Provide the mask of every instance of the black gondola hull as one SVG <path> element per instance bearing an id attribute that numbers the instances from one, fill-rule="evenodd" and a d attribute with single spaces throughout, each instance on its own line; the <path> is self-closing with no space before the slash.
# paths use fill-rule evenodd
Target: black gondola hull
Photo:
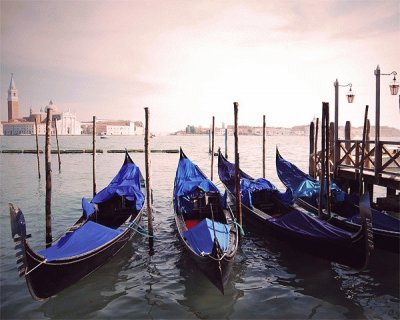
<path id="1" fill-rule="evenodd" d="M 265 236 L 272 236 L 290 245 L 291 247 L 299 249 L 313 255 L 357 269 L 361 269 L 364 265 L 366 260 L 365 239 L 363 234 L 358 238 L 351 242 L 349 241 L 335 242 L 324 239 L 308 236 L 290 231 L 284 228 L 280 228 L 266 219 L 262 218 L 255 212 L 246 206 L 242 205 L 244 224 L 249 224 L 259 232 Z"/>
<path id="2" fill-rule="evenodd" d="M 55 295 L 88 275 L 106 263 L 122 249 L 132 237 L 134 232 L 131 228 L 127 230 L 107 244 L 83 255 L 71 259 L 59 260 L 44 263 L 43 257 L 34 252 L 25 240 L 25 257 L 26 273 L 25 278 L 32 297 L 38 300 L 43 300 Z"/>
<path id="3" fill-rule="evenodd" d="M 189 258 L 193 260 L 198 268 L 209 280 L 212 283 L 224 294 L 224 288 L 227 284 L 231 270 L 232 270 L 234 259 L 234 255 L 226 255 L 222 260 L 218 261 L 216 259 L 209 256 L 202 256 L 195 253 L 179 233 L 179 238 L 181 243 L 185 249 L 185 251 L 189 257 Z"/>

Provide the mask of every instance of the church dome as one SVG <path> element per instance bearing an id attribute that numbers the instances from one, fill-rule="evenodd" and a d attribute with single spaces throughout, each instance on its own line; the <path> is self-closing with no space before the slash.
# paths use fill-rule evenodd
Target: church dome
<path id="1" fill-rule="evenodd" d="M 47 109 L 50 108 L 53 110 L 53 113 L 57 113 L 58 111 L 58 107 L 54 104 L 52 100 L 50 100 L 49 104 L 46 106 L 44 111 L 47 113 Z"/>

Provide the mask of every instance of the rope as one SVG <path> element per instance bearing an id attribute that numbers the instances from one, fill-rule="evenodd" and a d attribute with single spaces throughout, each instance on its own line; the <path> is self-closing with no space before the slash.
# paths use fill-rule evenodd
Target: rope
<path id="1" fill-rule="evenodd" d="M 238 228 L 239 227 L 240 232 L 240 236 L 242 236 L 242 238 L 245 234 L 244 230 L 242 226 L 242 225 L 239 224 L 236 220 L 236 218 L 233 219 L 234 226 L 235 224 Z"/>
<path id="2" fill-rule="evenodd" d="M 29 274 L 43 264 L 47 262 L 47 259 L 46 259 L 42 261 L 36 266 L 27 272 L 25 272 L 25 276 L 29 275 Z"/>
<path id="3" fill-rule="evenodd" d="M 133 222 L 129 224 L 128 228 L 132 230 L 145 237 L 152 238 L 154 238 L 154 235 L 149 235 L 146 229 L 145 229 L 134 221 L 131 221 Z M 136 228 L 132 227 L 135 226 Z"/>

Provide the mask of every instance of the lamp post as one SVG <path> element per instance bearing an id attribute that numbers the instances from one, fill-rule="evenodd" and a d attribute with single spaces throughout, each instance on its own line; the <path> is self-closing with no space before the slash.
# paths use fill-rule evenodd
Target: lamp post
<path id="1" fill-rule="evenodd" d="M 339 92 L 339 87 L 350 87 L 350 88 L 347 94 L 346 93 L 348 103 L 353 103 L 354 99 L 355 96 L 353 91 L 352 90 L 352 85 L 353 84 L 349 83 L 345 85 L 340 85 L 337 79 L 334 83 L 335 91 L 335 110 L 334 131 L 334 149 L 333 147 L 334 155 L 334 167 L 333 174 L 335 177 L 336 173 L 337 164 L 339 161 L 340 153 L 340 149 L 338 139 L 338 121 L 339 113 L 338 115 L 339 103 L 339 98 L 338 100 Z"/>
<path id="2" fill-rule="evenodd" d="M 380 75 L 394 75 L 393 81 L 389 84 L 391 95 L 397 95 L 399 90 L 399 85 L 396 79 L 397 72 L 393 71 L 387 74 L 381 73 L 379 64 L 374 72 L 376 79 L 376 104 L 375 127 L 375 155 L 374 153 L 375 159 L 375 179 L 379 178 L 379 172 L 382 164 L 381 149 L 379 145 L 380 137 Z"/>

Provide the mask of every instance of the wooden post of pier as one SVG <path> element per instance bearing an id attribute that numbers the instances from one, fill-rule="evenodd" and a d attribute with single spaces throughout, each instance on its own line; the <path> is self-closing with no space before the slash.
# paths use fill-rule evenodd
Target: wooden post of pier
<path id="1" fill-rule="evenodd" d="M 314 178 L 316 178 L 318 174 L 317 172 L 318 154 L 318 144 L 317 146 L 318 140 L 319 122 L 319 118 L 316 119 L 315 132 L 314 149 Z"/>
<path id="2" fill-rule="evenodd" d="M 315 154 L 314 145 L 314 140 L 315 136 L 314 130 L 315 126 L 313 120 L 310 124 L 309 139 L 309 174 L 310 176 L 315 178 L 314 165 L 314 152 Z"/>
<path id="3" fill-rule="evenodd" d="M 263 178 L 265 178 L 265 160 L 266 154 L 265 156 L 266 149 L 266 145 L 265 147 L 266 141 L 265 137 L 266 131 L 266 117 L 267 116 L 263 115 Z"/>
<path id="4" fill-rule="evenodd" d="M 335 125 L 334 122 L 330 122 L 329 127 L 329 156 L 331 167 L 333 175 L 336 176 L 336 172 L 334 154 L 334 145 L 335 147 L 334 133 L 333 135 L 335 128 L 334 130 Z"/>
<path id="5" fill-rule="evenodd" d="M 36 144 L 36 150 L 37 160 L 38 172 L 38 176 L 39 180 L 41 179 L 40 166 L 39 148 L 38 139 L 38 131 L 37 120 L 35 117 L 35 128 Z"/>
<path id="6" fill-rule="evenodd" d="M 96 191 L 96 116 L 93 116 L 93 125 L 92 144 L 93 148 L 92 152 L 93 156 L 92 160 L 93 160 L 92 168 L 93 188 L 93 196 L 95 196 L 97 192 Z"/>
<path id="7" fill-rule="evenodd" d="M 55 130 L 57 146 L 58 160 L 59 169 L 59 173 L 61 173 L 61 163 L 60 152 L 58 136 L 57 124 L 57 120 L 55 120 Z"/>
<path id="8" fill-rule="evenodd" d="M 333 156 L 333 148 L 331 148 L 331 142 L 334 142 L 332 141 L 330 131 L 331 133 L 331 127 L 334 128 L 334 124 L 330 123 L 329 116 L 329 103 L 323 103 L 323 107 L 325 108 L 325 119 L 326 141 L 326 152 L 325 156 L 326 156 L 325 162 L 326 170 L 325 168 L 326 174 L 326 191 L 327 189 L 326 196 L 326 208 L 328 217 L 330 217 L 331 213 L 331 186 L 330 179 L 331 181 L 330 169 L 330 165 L 331 153 Z"/>
<path id="9" fill-rule="evenodd" d="M 326 143 L 326 131 L 325 127 L 326 123 L 325 118 L 325 103 L 323 102 L 322 112 L 321 129 L 321 164 L 320 183 L 319 200 L 318 209 L 318 213 L 319 217 L 323 218 L 324 193 L 325 187 L 324 189 L 325 179 L 325 170 L 326 168 L 325 163 Z"/>
<path id="10" fill-rule="evenodd" d="M 228 129 L 225 129 L 225 158 L 228 159 Z"/>
<path id="11" fill-rule="evenodd" d="M 214 147 L 215 129 L 215 118 L 213 115 L 212 120 L 212 139 L 211 156 L 211 173 L 210 178 L 212 182 L 213 180 L 213 174 L 214 156 Z"/>
<path id="12" fill-rule="evenodd" d="M 52 243 L 52 234 L 51 211 L 51 194 L 52 190 L 51 163 L 51 138 L 52 116 L 52 109 L 47 107 L 46 131 L 45 154 L 45 159 L 46 181 L 46 192 L 45 209 L 46 231 L 46 248 L 50 247 Z"/>
<path id="13" fill-rule="evenodd" d="M 345 148 L 347 153 L 349 149 L 350 151 L 351 145 L 351 141 L 350 143 L 351 137 L 351 123 L 350 121 L 346 121 L 345 128 Z M 350 165 L 351 163 L 351 161 L 349 157 L 351 157 L 351 154 L 349 154 L 345 159 L 345 164 Z"/>
<path id="14" fill-rule="evenodd" d="M 366 153 L 369 153 L 370 149 L 370 142 L 369 144 L 370 138 L 370 123 L 369 119 L 367 119 L 366 130 L 366 143 L 365 147 Z M 368 157 L 368 159 L 366 161 L 365 167 L 367 168 L 371 168 L 371 162 Z"/>
<path id="15" fill-rule="evenodd" d="M 360 198 L 364 191 L 363 180 L 363 174 L 365 158 L 365 148 L 367 137 L 367 124 L 368 118 L 367 120 L 368 114 L 368 110 L 369 106 L 367 104 L 365 108 L 365 113 L 363 127 L 362 137 L 361 154 L 360 166 L 359 179 L 358 184 L 359 182 L 359 194 Z"/>
<path id="16" fill-rule="evenodd" d="M 234 102 L 234 124 L 235 156 L 235 177 L 236 205 L 236 215 L 239 219 L 239 223 L 241 226 L 243 225 L 242 216 L 241 198 L 240 189 L 240 170 L 239 161 L 238 140 L 238 106 L 239 106 L 238 102 Z"/>
<path id="17" fill-rule="evenodd" d="M 151 201 L 152 197 L 152 193 L 150 175 L 150 158 L 149 135 L 149 119 L 150 113 L 148 107 L 145 107 L 145 160 L 146 182 L 146 192 L 147 210 L 148 226 L 149 242 L 150 252 L 154 251 L 153 250 L 153 220 L 152 205 Z"/>

